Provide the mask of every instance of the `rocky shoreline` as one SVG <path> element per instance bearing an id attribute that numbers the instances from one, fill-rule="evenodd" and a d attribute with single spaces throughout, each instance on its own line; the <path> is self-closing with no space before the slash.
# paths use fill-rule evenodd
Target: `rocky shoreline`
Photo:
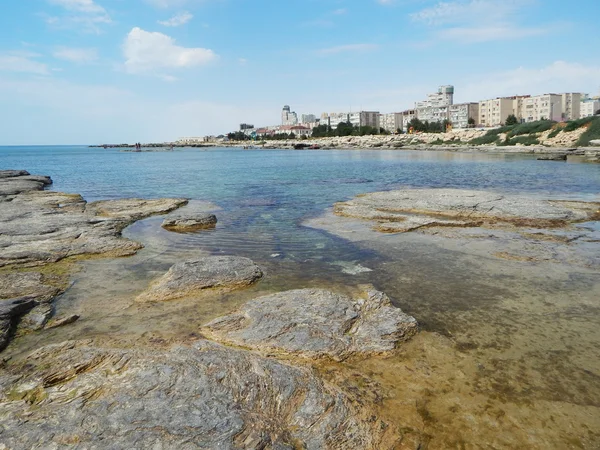
<path id="1" fill-rule="evenodd" d="M 264 301 L 249 302 L 256 325 L 244 331 L 246 338 L 251 340 L 253 351 L 229 348 L 233 341 L 221 333 L 245 322 L 228 316 L 205 325 L 222 345 L 199 337 L 184 345 L 161 348 L 150 346 L 125 349 L 102 344 L 102 339 L 64 342 L 41 347 L 18 361 L 4 360 L 0 374 L 0 433 L 3 444 L 13 448 L 66 445 L 135 448 L 186 448 L 190 446 L 230 448 L 391 448 L 399 438 L 398 430 L 378 419 L 372 404 L 357 405 L 344 391 L 320 378 L 310 367 L 315 357 L 345 358 L 364 352 L 388 353 L 417 332 L 417 321 L 393 306 L 385 295 L 369 287 L 363 298 L 354 300 L 326 291 L 299 291 L 275 294 Z M 187 204 L 187 199 L 125 199 L 87 203 L 80 196 L 42 190 L 52 182 L 49 177 L 34 177 L 23 171 L 0 171 L 1 198 L 0 231 L 2 251 L 0 283 L 0 352 L 12 338 L 71 324 L 80 317 L 73 315 L 51 321 L 53 305 L 67 288 L 68 271 L 61 277 L 51 277 L 52 267 L 74 258 L 127 256 L 134 253 L 143 246 L 123 238 L 120 233 L 130 223 L 157 214 L 165 214 Z M 264 274 L 249 258 L 208 257 L 176 264 L 135 300 L 147 303 L 202 297 L 206 291 L 229 292 L 258 282 Z M 279 344 L 295 340 L 294 353 L 305 362 L 274 359 L 261 352 L 272 347 L 273 334 L 280 334 Z M 288 315 L 273 319 L 273 304 L 287 304 Z M 299 323 L 299 306 L 303 311 L 304 323 Z M 315 303 L 311 309 L 303 309 L 307 302 Z"/>
<path id="2" fill-rule="evenodd" d="M 52 183 L 49 177 L 32 176 L 23 171 L 0 171 L 0 345 L 16 345 L 9 341 L 30 332 L 40 336 L 34 351 L 12 359 L 0 360 L 0 442 L 9 448 L 63 447 L 84 448 L 208 448 L 405 449 L 426 448 L 435 437 L 423 431 L 435 426 L 427 401 L 464 394 L 449 390 L 436 364 L 448 364 L 449 380 L 466 378 L 470 369 L 485 375 L 466 396 L 481 396 L 483 384 L 494 372 L 460 354 L 440 335 L 420 331 L 417 320 L 394 305 L 388 296 L 371 285 L 348 286 L 344 292 L 314 287 L 255 295 L 251 289 L 265 282 L 266 272 L 251 259 L 235 256 L 203 256 L 178 263 L 159 273 L 127 301 L 135 311 L 183 303 L 199 309 L 232 293 L 251 290 L 243 304 L 213 319 L 193 324 L 197 332 L 171 342 L 154 335 L 127 345 L 109 334 L 83 339 L 75 338 L 46 345 L 43 338 L 48 329 L 78 320 L 73 313 L 52 319 L 54 304 L 67 289 L 74 263 L 89 257 L 131 256 L 143 246 L 120 235 L 130 223 L 158 214 L 168 214 L 187 204 L 187 199 L 125 199 L 87 203 L 81 196 L 43 190 Z M 599 269 L 598 232 L 580 225 L 600 218 L 600 202 L 552 201 L 468 190 L 414 189 L 365 194 L 335 205 L 331 211 L 306 223 L 349 240 L 380 242 L 386 249 L 399 244 L 386 238 L 417 233 L 470 246 L 473 253 L 485 248 L 485 256 L 502 261 L 548 261 L 580 266 L 582 272 Z M 216 225 L 216 216 L 183 210 L 165 218 L 165 232 L 198 232 Z M 453 399 L 438 415 L 456 415 L 464 404 Z M 489 398 L 481 421 L 468 414 L 477 426 L 487 427 Z M 451 447 L 458 441 L 438 441 L 438 448 Z M 381 405 L 393 399 L 394 409 L 383 412 Z M 504 448 L 519 447 L 510 438 Z M 183 229 L 169 225 L 183 220 Z M 504 413 L 493 411 L 499 421 Z"/>

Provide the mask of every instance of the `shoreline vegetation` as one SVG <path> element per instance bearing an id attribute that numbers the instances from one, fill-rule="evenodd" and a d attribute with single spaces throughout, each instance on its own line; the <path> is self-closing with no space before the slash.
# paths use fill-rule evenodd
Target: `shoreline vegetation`
<path id="1" fill-rule="evenodd" d="M 583 156 L 589 161 L 600 162 L 600 116 L 560 123 L 549 121 L 542 121 L 503 126 L 495 129 L 463 129 L 440 133 L 350 135 L 336 136 L 333 129 L 329 136 L 305 138 L 290 137 L 282 139 L 232 140 L 198 143 L 151 143 L 142 145 L 142 150 L 130 151 L 169 151 L 182 148 L 241 147 L 247 149 L 365 149 L 430 150 L 465 152 L 532 153 L 558 153 Z M 127 149 L 134 148 L 135 144 L 106 144 L 89 146 L 92 147 L 117 148 Z"/>

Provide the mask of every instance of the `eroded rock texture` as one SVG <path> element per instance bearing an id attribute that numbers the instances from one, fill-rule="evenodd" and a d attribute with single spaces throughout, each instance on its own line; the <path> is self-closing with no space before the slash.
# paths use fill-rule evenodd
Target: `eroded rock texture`
<path id="1" fill-rule="evenodd" d="M 94 347 L 91 343 L 71 342 L 45 347 L 28 356 L 27 369 L 15 367 L 0 374 L 0 405 L 1 441 L 9 448 L 57 448 L 68 445 L 72 448 L 150 448 L 173 449 L 201 448 L 222 449 L 246 448 L 275 449 L 357 449 L 378 448 L 383 426 L 365 406 L 359 413 L 341 391 L 317 378 L 309 368 L 291 366 L 244 351 L 230 349 L 201 339 L 189 345 L 165 350 L 126 350 Z"/>
<path id="2" fill-rule="evenodd" d="M 229 256 L 209 256 L 197 260 L 178 263 L 172 266 L 166 274 L 154 282 L 149 289 L 138 296 L 137 301 L 144 302 L 173 300 L 198 293 L 205 289 L 216 288 L 230 290 L 248 286 L 258 281 L 263 275 L 262 271 L 252 260 L 243 257 Z"/>
<path id="3" fill-rule="evenodd" d="M 302 289 L 279 293 L 262 297 L 249 301 L 238 311 L 210 322 L 202 329 L 207 335 L 219 341 L 262 350 L 272 349 L 314 357 L 327 355 L 336 359 L 342 359 L 354 354 L 382 353 L 394 349 L 399 342 L 408 339 L 417 332 L 418 326 L 415 319 L 393 306 L 386 295 L 372 289 L 366 292 L 364 298 L 353 299 L 347 296 L 320 289 Z"/>

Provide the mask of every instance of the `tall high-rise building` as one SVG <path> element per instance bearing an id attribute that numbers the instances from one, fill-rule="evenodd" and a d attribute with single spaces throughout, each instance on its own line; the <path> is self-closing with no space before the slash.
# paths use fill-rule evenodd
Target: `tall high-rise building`
<path id="1" fill-rule="evenodd" d="M 449 107 L 453 104 L 454 86 L 450 85 L 439 86 L 437 93 L 429 94 L 427 100 L 415 103 L 415 110 L 420 121 L 441 122 L 449 117 Z"/>
<path id="2" fill-rule="evenodd" d="M 283 108 L 282 113 L 282 125 L 294 125 L 298 124 L 298 118 L 296 113 L 290 111 L 290 106 L 286 104 Z"/>

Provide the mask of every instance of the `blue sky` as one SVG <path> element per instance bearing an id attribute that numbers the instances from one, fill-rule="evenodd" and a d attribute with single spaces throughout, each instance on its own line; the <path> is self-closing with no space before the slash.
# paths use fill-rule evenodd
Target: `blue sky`
<path id="1" fill-rule="evenodd" d="M 0 18 L 0 145 L 37 144 L 75 144 L 173 140 L 179 137 L 222 133 L 235 129 L 241 121 L 258 125 L 277 124 L 284 103 L 300 114 L 364 109 L 391 112 L 405 110 L 442 84 L 454 84 L 456 102 L 473 101 L 505 95 L 574 91 L 598 95 L 600 91 L 600 0 L 290 0 L 3 0 Z"/>

